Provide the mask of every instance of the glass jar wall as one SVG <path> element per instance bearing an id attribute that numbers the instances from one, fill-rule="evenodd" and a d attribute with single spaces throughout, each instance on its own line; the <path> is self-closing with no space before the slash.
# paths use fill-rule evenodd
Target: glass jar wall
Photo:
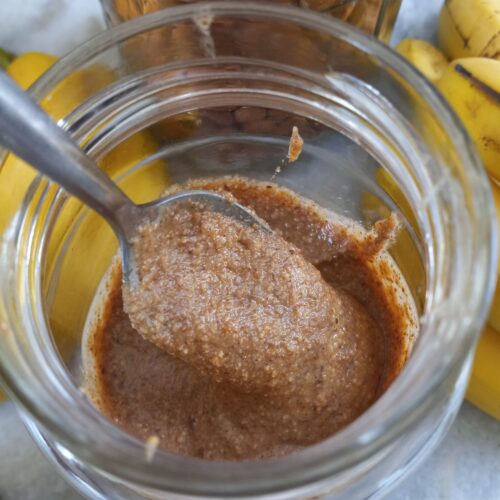
<path id="1" fill-rule="evenodd" d="M 486 176 L 471 143 L 455 116 L 425 79 L 382 44 L 340 22 L 309 11 L 263 3 L 224 2 L 204 5 L 201 11 L 194 5 L 176 7 L 119 25 L 92 40 L 56 64 L 33 88 L 33 95 L 41 100 L 76 75 L 82 85 L 94 84 L 92 91 L 82 93 L 76 84 L 67 88 L 74 104 L 60 122 L 137 203 L 155 199 L 168 184 L 194 178 L 233 174 L 268 181 L 287 151 L 291 127 L 297 125 L 306 143 L 299 163 L 283 170 L 275 181 L 366 227 L 392 211 L 398 211 L 405 226 L 390 252 L 406 278 L 421 317 L 420 332 L 404 370 L 387 392 L 364 414 L 344 430 L 321 443 L 280 459 L 239 463 L 208 462 L 158 451 L 150 462 L 144 443 L 125 433 L 97 411 L 82 391 L 79 369 L 82 334 L 96 290 L 118 247 L 113 235 L 102 219 L 41 177 L 29 177 L 4 203 L 0 263 L 0 365 L 3 382 L 10 396 L 17 402 L 38 445 L 81 492 L 92 498 L 250 497 L 291 498 L 336 494 L 339 498 L 365 497 L 385 492 L 431 451 L 453 420 L 462 400 L 476 338 L 484 320 L 494 284 L 496 258 L 493 207 Z M 247 109 L 244 120 L 235 109 Z"/>
<path id="2" fill-rule="evenodd" d="M 295 6 L 323 13 L 352 24 L 384 41 L 388 42 L 401 4 L 401 0 L 263 0 L 281 4 Z M 201 0 L 101 0 L 108 24 L 112 25 L 173 6 L 199 2 Z"/>

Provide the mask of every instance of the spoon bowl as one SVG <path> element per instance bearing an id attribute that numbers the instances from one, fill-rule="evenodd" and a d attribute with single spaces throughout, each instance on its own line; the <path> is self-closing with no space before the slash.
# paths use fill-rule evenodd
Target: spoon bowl
<path id="1" fill-rule="evenodd" d="M 220 193 L 204 190 L 187 190 L 160 198 L 150 203 L 139 205 L 134 204 L 129 208 L 130 212 L 121 219 L 120 234 L 115 230 L 120 240 L 120 245 L 122 253 L 122 271 L 123 280 L 130 286 L 136 285 L 138 280 L 131 243 L 137 236 L 139 228 L 143 225 L 154 221 L 161 217 L 163 210 L 178 203 L 187 201 L 195 203 L 205 210 L 218 213 L 233 218 L 246 225 L 258 227 L 266 232 L 272 231 L 265 221 L 256 216 L 254 212 Z"/>

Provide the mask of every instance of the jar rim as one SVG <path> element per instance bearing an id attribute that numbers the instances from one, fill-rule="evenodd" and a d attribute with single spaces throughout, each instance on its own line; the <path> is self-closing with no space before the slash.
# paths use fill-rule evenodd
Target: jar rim
<path id="1" fill-rule="evenodd" d="M 315 12 L 288 6 L 248 2 L 229 1 L 204 3 L 202 7 L 215 15 L 250 15 L 267 20 L 285 21 L 311 29 L 322 31 L 383 62 L 385 66 L 398 74 L 424 97 L 436 111 L 454 142 L 465 169 L 472 190 L 477 196 L 478 211 L 484 214 L 476 228 L 477 239 L 482 245 L 481 267 L 473 278 L 482 294 L 473 297 L 463 313 L 470 314 L 460 348 L 442 370 L 417 388 L 411 401 L 404 401 L 393 415 L 385 415 L 383 406 L 379 404 L 383 397 L 385 406 L 397 403 L 404 387 L 404 373 L 392 384 L 391 389 L 365 413 L 343 431 L 322 442 L 289 456 L 257 462 L 212 462 L 160 452 L 151 465 L 145 462 L 140 472 L 143 483 L 153 487 L 167 487 L 183 493 L 199 493 L 207 480 L 238 483 L 238 492 L 271 491 L 277 477 L 289 476 L 288 485 L 295 488 L 324 479 L 357 463 L 361 459 L 377 452 L 381 447 L 395 439 L 425 412 L 427 398 L 447 376 L 457 362 L 464 359 L 473 345 L 486 314 L 494 290 L 496 273 L 496 228 L 494 224 L 495 209 L 484 170 L 471 141 L 457 117 L 428 81 L 400 56 L 381 43 L 353 27 Z M 96 36 L 61 59 L 40 78 L 30 90 L 34 98 L 41 99 L 65 77 L 111 46 L 134 35 L 191 18 L 200 8 L 200 3 L 168 8 L 124 23 Z M 84 458 L 114 475 L 122 475 L 139 480 L 137 470 L 127 466 L 131 452 L 144 454 L 132 440 L 114 448 L 87 451 Z M 51 414 L 38 406 L 33 411 L 33 396 L 27 391 L 12 389 L 15 397 L 55 436 L 70 447 L 76 443 L 84 443 L 88 435 L 75 436 L 54 422 Z M 120 435 L 110 423 L 105 430 L 111 440 Z M 229 494 L 223 486 L 217 489 L 217 495 Z M 293 478 L 289 478 L 291 470 L 297 472 Z M 414 366 L 412 371 L 416 373 L 421 366 Z M 122 455 L 119 461 L 114 460 L 116 454 Z"/>

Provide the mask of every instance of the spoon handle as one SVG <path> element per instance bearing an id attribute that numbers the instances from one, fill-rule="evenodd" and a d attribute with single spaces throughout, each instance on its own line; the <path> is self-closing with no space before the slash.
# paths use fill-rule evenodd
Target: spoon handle
<path id="1" fill-rule="evenodd" d="M 72 139 L 69 134 L 60 128 L 9 76 L 5 71 L 0 70 L 0 143 L 47 176 L 59 184 L 67 191 L 98 212 L 120 233 L 120 220 L 124 218 L 126 212 L 132 213 L 135 205 L 97 165 L 90 157 L 86 155 Z"/>

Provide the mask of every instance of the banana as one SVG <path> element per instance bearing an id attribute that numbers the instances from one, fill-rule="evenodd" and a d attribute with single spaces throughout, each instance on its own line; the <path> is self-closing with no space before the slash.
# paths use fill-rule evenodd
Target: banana
<path id="1" fill-rule="evenodd" d="M 500 358 L 500 332 L 494 331 L 491 327 L 487 326 L 483 331 L 478 343 L 471 376 L 466 396 L 469 401 L 481 409 L 495 418 L 500 420 L 500 366 L 498 362 Z"/>
<path id="2" fill-rule="evenodd" d="M 489 315 L 488 320 L 489 325 L 496 331 L 500 332 L 500 279 L 497 279 L 497 286 L 495 294 L 493 300 Z M 496 205 L 498 233 L 500 234 L 500 186 L 498 186 L 493 183 L 491 183 L 495 204 Z M 498 271 L 500 274 L 500 253 L 498 259 L 498 265 L 499 263 Z M 500 379 L 500 370 L 498 375 Z"/>
<path id="3" fill-rule="evenodd" d="M 448 61 L 444 55 L 429 42 L 422 40 L 409 38 L 401 41 L 394 49 L 403 56 L 425 75 L 430 81 L 435 82 L 440 79 L 448 64 Z"/>
<path id="4" fill-rule="evenodd" d="M 27 52 L 14 58 L 6 69 L 7 73 L 24 89 L 27 89 L 45 72 L 56 62 L 58 58 L 50 54 L 35 52 Z"/>
<path id="5" fill-rule="evenodd" d="M 500 366 L 499 362 L 500 358 L 500 282 L 497 287 L 488 320 L 488 324 L 483 331 L 478 343 L 471 375 L 466 395 L 467 399 L 482 410 L 500 421 Z M 500 231 L 500 187 L 492 183 L 492 187 L 494 199 L 497 211 L 497 222 L 498 228 Z M 500 262 L 500 254 L 498 257 Z"/>
<path id="6" fill-rule="evenodd" d="M 500 61 L 484 58 L 467 58 L 453 61 L 447 68 L 442 77 L 437 83 L 438 87 L 459 116 L 476 145 L 485 166 L 491 176 L 500 181 Z"/>
<path id="7" fill-rule="evenodd" d="M 500 60 L 500 0 L 445 0 L 439 19 L 438 30 L 438 37 L 441 49 L 451 59 L 480 56 Z"/>

